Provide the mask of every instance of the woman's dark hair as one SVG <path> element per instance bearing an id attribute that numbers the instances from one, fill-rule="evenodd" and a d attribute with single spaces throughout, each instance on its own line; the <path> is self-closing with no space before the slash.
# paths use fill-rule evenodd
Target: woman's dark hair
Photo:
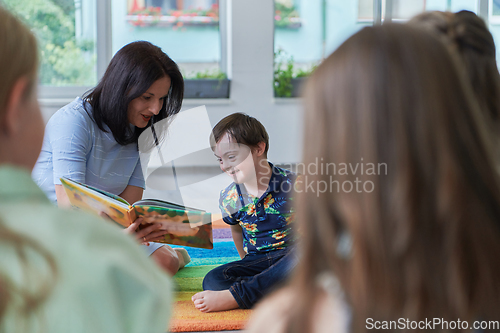
<path id="1" fill-rule="evenodd" d="M 128 120 L 128 106 L 131 101 L 146 92 L 153 83 L 163 77 L 168 76 L 171 81 L 170 89 L 159 114 L 154 116 L 151 121 L 152 124 L 166 118 L 176 114 L 180 111 L 182 103 L 184 90 L 184 83 L 182 75 L 176 63 L 158 47 L 146 41 L 137 41 L 126 45 L 117 52 L 112 59 L 103 77 L 97 86 L 84 95 L 84 99 L 92 106 L 92 116 L 98 127 L 105 132 L 104 124 L 108 126 L 116 141 L 123 146 L 137 141 L 139 136 L 145 129 L 136 127 L 131 127 Z"/>

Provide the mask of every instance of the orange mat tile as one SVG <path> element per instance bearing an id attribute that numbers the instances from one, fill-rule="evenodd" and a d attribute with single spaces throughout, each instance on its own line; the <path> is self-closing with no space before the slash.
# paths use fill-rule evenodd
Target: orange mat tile
<path id="1" fill-rule="evenodd" d="M 252 311 L 239 309 L 210 313 L 203 313 L 196 309 L 191 300 L 191 296 L 195 294 L 192 292 L 179 292 L 177 295 L 177 300 L 174 307 L 173 314 L 169 331 L 173 332 L 214 331 L 239 330 L 244 328 Z"/>

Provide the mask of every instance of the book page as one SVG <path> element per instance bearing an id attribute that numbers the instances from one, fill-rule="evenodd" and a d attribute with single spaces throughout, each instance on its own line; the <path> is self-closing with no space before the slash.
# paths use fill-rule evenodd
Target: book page
<path id="1" fill-rule="evenodd" d="M 135 213 L 137 217 L 142 217 L 145 224 L 152 223 L 162 223 L 163 229 L 168 231 L 163 240 L 157 241 L 163 243 L 186 246 L 213 249 L 213 243 L 211 214 L 199 211 L 181 210 L 164 207 L 140 205 L 134 207 Z"/>
<path id="2" fill-rule="evenodd" d="M 143 199 L 134 203 L 133 206 L 151 206 L 162 207 L 180 210 L 184 211 L 185 210 L 204 212 L 204 211 L 199 209 L 188 207 L 178 204 L 171 202 L 166 201 L 157 199 Z"/>

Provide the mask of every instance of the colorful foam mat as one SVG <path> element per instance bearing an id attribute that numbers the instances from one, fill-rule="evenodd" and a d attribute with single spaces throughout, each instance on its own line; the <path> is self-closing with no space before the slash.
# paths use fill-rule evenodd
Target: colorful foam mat
<path id="1" fill-rule="evenodd" d="M 196 293 L 203 290 L 202 285 L 203 277 L 212 269 L 222 264 L 233 261 L 238 260 L 239 256 L 232 240 L 230 230 L 221 220 L 213 222 L 214 248 L 211 250 L 185 247 L 191 257 L 191 262 L 174 276 L 174 280 L 176 285 L 176 299 L 173 311 L 173 315 L 169 329 L 170 332 L 194 332 L 215 331 L 238 330 L 244 328 L 248 320 L 251 310 L 244 310 L 240 309 L 211 313 L 202 313 L 194 307 L 191 297 Z"/>

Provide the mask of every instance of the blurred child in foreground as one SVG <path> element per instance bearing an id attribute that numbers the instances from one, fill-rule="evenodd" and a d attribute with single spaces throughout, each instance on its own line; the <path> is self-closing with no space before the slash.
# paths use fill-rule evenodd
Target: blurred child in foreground
<path id="1" fill-rule="evenodd" d="M 430 33 L 407 25 L 385 24 L 365 28 L 348 39 L 317 68 L 306 87 L 304 162 L 309 163 L 322 156 L 327 163 L 387 163 L 387 173 L 337 175 L 339 182 L 358 180 L 374 184 L 361 192 L 334 191 L 321 194 L 305 192 L 299 195 L 297 209 L 299 227 L 307 220 L 307 228 L 302 228 L 299 246 L 301 259 L 291 285 L 263 301 L 250 321 L 249 332 L 362 332 L 400 318 L 416 321 L 435 318 L 447 321 L 497 320 L 500 307 L 500 256 L 500 184 L 493 154 L 492 142 L 488 140 L 486 126 L 468 81 L 458 69 L 458 64 L 441 41 Z M 327 175 L 308 175 L 317 181 L 327 180 Z M 402 331 L 402 326 L 392 326 L 385 331 Z M 444 331 L 447 327 L 437 326 L 435 330 Z"/>
<path id="2" fill-rule="evenodd" d="M 96 333 L 151 332 L 164 332 L 169 320 L 171 293 L 171 281 L 141 250 L 133 239 L 96 217 L 77 212 L 60 210 L 51 203 L 39 187 L 32 181 L 30 173 L 39 155 L 44 132 L 44 125 L 37 99 L 37 48 L 35 38 L 19 20 L 0 6 L 0 100 L 0 240 L 0 332 Z"/>

